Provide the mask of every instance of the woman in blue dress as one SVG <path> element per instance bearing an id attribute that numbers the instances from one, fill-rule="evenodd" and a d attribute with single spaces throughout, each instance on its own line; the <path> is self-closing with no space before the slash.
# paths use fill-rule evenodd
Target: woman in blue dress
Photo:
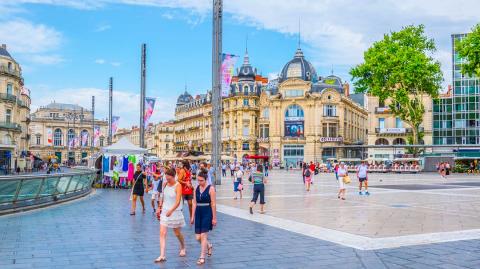
<path id="1" fill-rule="evenodd" d="M 196 238 L 201 244 L 201 251 L 199 259 L 197 261 L 197 265 L 201 265 L 205 263 L 205 253 L 210 257 L 212 255 L 213 245 L 208 240 L 208 232 L 211 231 L 217 222 L 216 213 L 216 196 L 215 189 L 211 185 L 207 184 L 208 172 L 206 169 L 202 169 L 197 176 L 198 185 L 195 191 L 193 202 L 193 213 L 191 219 L 191 224 L 195 223 L 195 230 Z"/>

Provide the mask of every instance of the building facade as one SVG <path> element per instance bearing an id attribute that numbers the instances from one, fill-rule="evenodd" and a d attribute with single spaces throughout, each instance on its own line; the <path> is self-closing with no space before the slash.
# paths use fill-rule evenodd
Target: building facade
<path id="1" fill-rule="evenodd" d="M 368 145 L 382 145 L 386 146 L 391 145 L 407 145 L 409 136 L 412 136 L 412 128 L 398 117 L 393 114 L 389 108 L 391 101 L 390 99 L 382 101 L 377 97 L 369 95 L 367 95 L 368 119 Z M 423 95 L 420 97 L 425 108 L 425 112 L 423 116 L 423 121 L 420 126 L 420 130 L 424 135 L 423 139 L 418 143 L 428 145 L 432 145 L 432 98 L 428 95 Z M 397 148 L 395 149 L 386 147 L 384 148 L 368 148 L 368 157 L 376 159 L 394 159 L 396 155 L 402 155 L 406 153 L 404 148 Z"/>
<path id="2" fill-rule="evenodd" d="M 30 93 L 28 89 L 24 88 L 24 81 L 22 75 L 22 70 L 20 66 L 7 51 L 6 44 L 0 47 L 0 169 L 14 169 L 16 165 L 23 166 L 26 162 L 25 158 L 29 147 L 30 133 L 29 134 L 30 112 Z"/>
<path id="3" fill-rule="evenodd" d="M 91 154 L 92 147 L 94 139 L 93 122 L 93 117 L 92 112 L 77 105 L 57 103 L 54 102 L 46 106 L 41 107 L 31 115 L 30 132 L 32 139 L 30 150 L 33 154 L 45 160 L 54 155 L 59 162 L 63 162 L 68 161 L 72 163 L 78 163 L 84 158 Z M 99 120 L 95 119 L 94 124 L 99 127 L 100 132 L 96 144 L 93 148 L 94 152 L 100 150 L 100 147 L 106 146 L 108 131 L 108 122 L 105 120 Z"/>
<path id="4" fill-rule="evenodd" d="M 262 92 L 260 99 L 260 117 L 258 123 L 258 140 L 260 154 L 269 156 L 274 165 L 285 165 L 295 167 L 299 161 L 318 161 L 331 159 L 352 158 L 362 158 L 360 150 L 340 148 L 337 146 L 348 145 L 360 145 L 365 143 L 366 135 L 367 112 L 365 108 L 352 100 L 349 96 L 349 85 L 336 76 L 318 77 L 312 64 L 306 60 L 300 47 L 296 52 L 294 58 L 285 65 L 278 79 L 270 82 L 266 91 Z"/>
<path id="5" fill-rule="evenodd" d="M 222 121 L 221 125 L 222 131 L 222 154 L 226 155 L 239 159 L 247 155 L 252 155 L 257 153 L 258 149 L 257 137 L 258 133 L 259 105 L 260 94 L 268 82 L 268 79 L 258 74 L 256 69 L 251 66 L 248 54 L 246 52 L 242 66 L 238 69 L 232 81 L 229 95 L 222 98 Z M 194 98 L 186 92 L 178 97 L 175 113 L 175 131 L 174 135 L 176 152 L 189 151 L 199 151 L 209 155 L 212 149 L 211 140 L 211 115 L 212 111 L 211 102 L 211 93 L 199 95 Z"/>
<path id="6" fill-rule="evenodd" d="M 435 108 L 434 119 L 434 144 L 480 145 L 480 80 L 476 76 L 470 77 L 461 73 L 461 67 L 465 60 L 460 58 L 455 49 L 455 43 L 464 38 L 468 34 L 455 34 L 451 36 L 452 44 L 452 74 L 453 88 L 449 95 L 443 96 L 438 100 L 435 101 L 434 110 Z"/>
<path id="7" fill-rule="evenodd" d="M 150 150 L 151 153 L 160 158 L 164 158 L 168 156 L 172 156 L 175 154 L 174 139 L 174 124 L 172 120 L 168 122 L 162 122 L 157 124 L 152 127 L 152 138 L 153 142 L 150 143 L 154 144 Z"/>

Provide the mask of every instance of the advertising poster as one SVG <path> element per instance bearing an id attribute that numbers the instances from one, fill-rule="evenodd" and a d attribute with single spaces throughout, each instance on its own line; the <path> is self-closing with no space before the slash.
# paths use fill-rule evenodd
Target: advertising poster
<path id="1" fill-rule="evenodd" d="M 97 147 L 98 147 L 99 143 L 99 139 L 101 134 L 100 133 L 100 128 L 99 126 L 95 126 L 94 129 L 94 146 Z"/>
<path id="2" fill-rule="evenodd" d="M 47 130 L 47 145 L 50 146 L 53 144 L 53 133 L 51 128 L 50 128 L 48 129 Z"/>
<path id="3" fill-rule="evenodd" d="M 229 94 L 231 81 L 234 74 L 234 66 L 237 60 L 237 56 L 231 54 L 227 54 L 223 53 L 222 55 L 221 74 L 221 96 L 226 98 Z"/>
<path id="4" fill-rule="evenodd" d="M 145 128 L 148 126 L 148 122 L 152 115 L 154 111 L 155 102 L 155 98 L 150 97 L 146 97 L 145 99 L 145 103 L 144 120 L 144 126 Z"/>
<path id="5" fill-rule="evenodd" d="M 300 137 L 304 136 L 304 122 L 302 121 L 285 121 L 285 136 L 290 137 Z"/>
<path id="6" fill-rule="evenodd" d="M 112 136 L 114 136 L 115 135 L 118 128 L 119 121 L 120 117 L 118 116 L 112 116 Z"/>

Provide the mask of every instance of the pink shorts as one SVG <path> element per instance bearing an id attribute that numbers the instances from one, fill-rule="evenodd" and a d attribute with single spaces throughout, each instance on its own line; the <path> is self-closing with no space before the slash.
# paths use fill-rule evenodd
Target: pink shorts
<path id="1" fill-rule="evenodd" d="M 311 183 L 311 177 L 305 177 L 305 182 L 307 183 Z"/>

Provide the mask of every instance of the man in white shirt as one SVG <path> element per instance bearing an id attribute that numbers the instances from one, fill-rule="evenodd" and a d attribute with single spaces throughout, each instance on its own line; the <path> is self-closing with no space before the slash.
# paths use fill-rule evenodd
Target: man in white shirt
<path id="1" fill-rule="evenodd" d="M 365 195 L 370 195 L 368 191 L 368 165 L 364 162 L 366 161 L 362 161 L 360 165 L 357 168 L 357 177 L 359 181 L 359 195 L 363 195 L 362 190 L 362 185 L 366 186 L 365 187 Z"/>

